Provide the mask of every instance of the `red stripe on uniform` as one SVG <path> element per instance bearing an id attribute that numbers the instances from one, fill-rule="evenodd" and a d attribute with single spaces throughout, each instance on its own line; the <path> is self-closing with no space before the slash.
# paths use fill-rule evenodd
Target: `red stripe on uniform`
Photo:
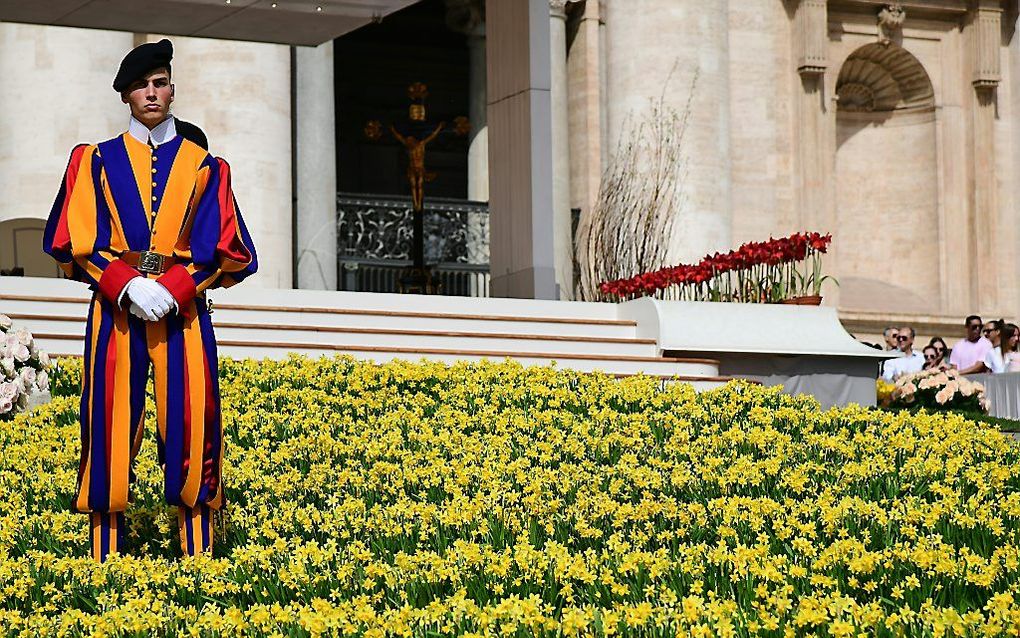
<path id="1" fill-rule="evenodd" d="M 74 148 L 65 176 L 65 195 L 51 248 L 58 251 L 70 251 L 71 245 L 68 224 L 68 208 L 74 186 L 86 145 L 79 145 Z"/>

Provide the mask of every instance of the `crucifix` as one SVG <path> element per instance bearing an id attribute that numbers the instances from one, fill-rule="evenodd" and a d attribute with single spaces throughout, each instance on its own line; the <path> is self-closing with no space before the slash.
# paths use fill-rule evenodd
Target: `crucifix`
<path id="1" fill-rule="evenodd" d="M 401 133 L 393 123 L 388 126 L 389 132 L 405 148 L 407 159 L 406 177 L 411 191 L 413 224 L 412 267 L 399 281 L 400 292 L 415 292 L 434 295 L 439 289 L 433 280 L 431 270 L 424 262 L 424 239 L 423 214 L 424 184 L 435 179 L 436 173 L 425 169 L 426 145 L 436 140 L 447 124 L 441 121 L 433 127 L 427 124 L 424 101 L 428 94 L 426 85 L 417 81 L 408 87 L 407 93 L 412 102 L 409 108 L 409 124 L 404 125 L 405 132 Z M 373 119 L 366 124 L 364 132 L 368 139 L 378 141 L 383 135 L 382 122 Z M 452 132 L 459 136 L 466 136 L 470 131 L 470 124 L 465 116 L 455 118 Z"/>

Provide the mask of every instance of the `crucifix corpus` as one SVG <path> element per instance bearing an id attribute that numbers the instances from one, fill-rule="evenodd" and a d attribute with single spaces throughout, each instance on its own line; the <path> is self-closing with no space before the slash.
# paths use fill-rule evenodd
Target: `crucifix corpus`
<path id="1" fill-rule="evenodd" d="M 430 267 L 424 263 L 424 239 L 423 216 L 424 184 L 434 180 L 437 174 L 427 170 L 425 164 L 426 146 L 435 140 L 444 130 L 446 123 L 441 121 L 434 126 L 427 123 L 424 100 L 428 95 L 427 86 L 419 81 L 408 86 L 407 96 L 412 100 L 408 117 L 410 121 L 402 126 L 403 134 L 392 122 L 388 127 L 389 132 L 405 148 L 407 159 L 406 175 L 411 194 L 413 223 L 412 266 L 399 280 L 399 291 L 432 294 L 438 293 L 438 285 L 433 281 Z M 373 120 L 366 124 L 364 132 L 368 139 L 378 141 L 384 135 L 381 121 Z M 459 136 L 466 136 L 470 131 L 470 123 L 465 116 L 455 118 L 452 132 Z"/>

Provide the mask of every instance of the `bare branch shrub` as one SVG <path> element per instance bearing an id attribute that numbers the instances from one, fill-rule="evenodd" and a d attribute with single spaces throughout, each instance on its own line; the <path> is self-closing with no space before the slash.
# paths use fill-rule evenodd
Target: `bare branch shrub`
<path id="1" fill-rule="evenodd" d="M 686 201 L 683 187 L 688 171 L 683 142 L 689 125 L 698 71 L 693 74 L 686 103 L 681 111 L 667 104 L 665 98 L 674 70 L 674 65 L 659 96 L 636 118 L 625 122 L 617 148 L 602 175 L 596 205 L 579 221 L 575 246 L 576 271 L 578 275 L 576 298 L 583 300 L 602 300 L 598 284 L 661 268 L 667 265 L 669 238 Z"/>

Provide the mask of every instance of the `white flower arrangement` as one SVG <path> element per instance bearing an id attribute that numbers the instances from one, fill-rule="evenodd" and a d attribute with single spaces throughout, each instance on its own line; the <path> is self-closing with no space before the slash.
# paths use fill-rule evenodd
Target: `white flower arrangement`
<path id="1" fill-rule="evenodd" d="M 23 327 L 15 327 L 12 320 L 4 314 L 0 314 L 0 418 L 6 418 L 28 408 L 31 402 L 49 391 L 49 374 L 51 363 L 48 354 L 37 347 L 31 333 Z"/>
<path id="2" fill-rule="evenodd" d="M 902 376 L 897 379 L 890 395 L 889 400 L 891 406 L 905 408 L 922 407 L 937 410 L 957 410 L 986 413 L 989 407 L 983 384 L 966 379 L 955 369 L 942 370 L 932 369 Z"/>

